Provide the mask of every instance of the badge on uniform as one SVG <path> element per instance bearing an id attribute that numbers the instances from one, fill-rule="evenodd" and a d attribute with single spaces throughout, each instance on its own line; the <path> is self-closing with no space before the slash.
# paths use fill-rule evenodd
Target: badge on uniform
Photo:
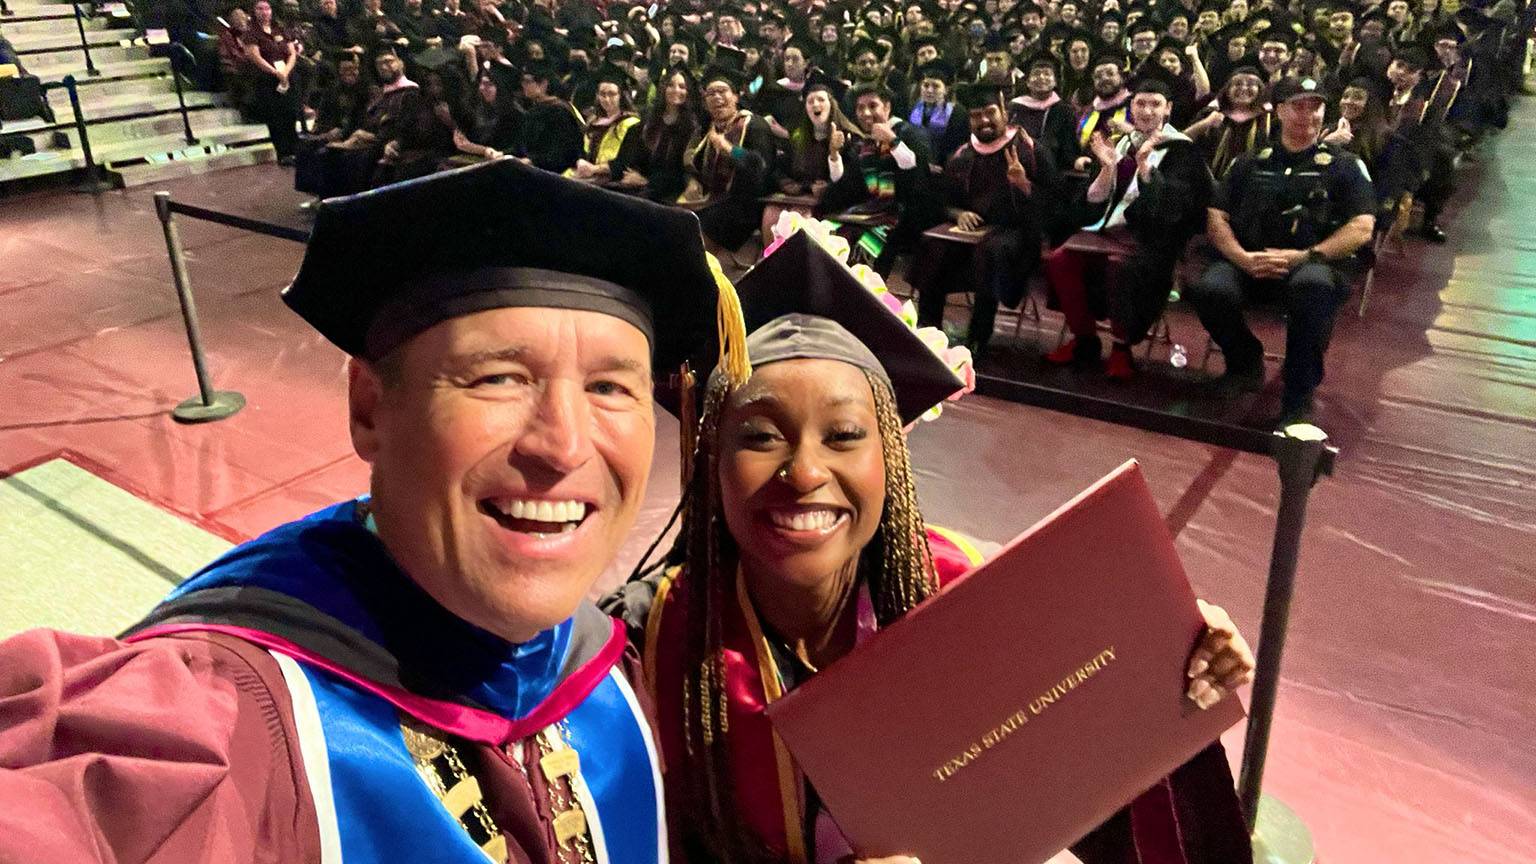
<path id="1" fill-rule="evenodd" d="M 1323 151 L 1319 151 L 1315 156 L 1314 160 L 1317 165 L 1322 166 L 1326 166 L 1330 165 L 1334 158 L 1330 153 Z"/>

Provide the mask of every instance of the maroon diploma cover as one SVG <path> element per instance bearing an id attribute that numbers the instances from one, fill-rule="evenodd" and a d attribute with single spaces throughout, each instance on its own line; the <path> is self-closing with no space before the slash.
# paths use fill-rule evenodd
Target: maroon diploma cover
<path id="1" fill-rule="evenodd" d="M 1002 552 L 767 709 L 773 725 L 854 847 L 862 855 L 916 854 L 926 864 L 1038 864 L 1074 842 L 1211 743 L 1244 716 L 1235 697 L 1203 711 L 1185 697 L 1187 661 L 1203 631 L 1203 620 L 1161 514 L 1135 462 L 1128 462 L 1010 543 Z"/>

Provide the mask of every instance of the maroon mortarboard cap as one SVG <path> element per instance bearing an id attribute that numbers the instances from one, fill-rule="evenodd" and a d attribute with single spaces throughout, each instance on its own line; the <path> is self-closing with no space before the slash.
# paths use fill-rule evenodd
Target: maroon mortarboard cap
<path id="1" fill-rule="evenodd" d="M 786 240 L 736 283 L 748 334 L 747 351 L 753 367 L 790 359 L 828 359 L 847 362 L 890 383 L 903 423 L 910 423 L 963 387 L 963 382 L 920 338 L 845 266 L 802 231 Z"/>

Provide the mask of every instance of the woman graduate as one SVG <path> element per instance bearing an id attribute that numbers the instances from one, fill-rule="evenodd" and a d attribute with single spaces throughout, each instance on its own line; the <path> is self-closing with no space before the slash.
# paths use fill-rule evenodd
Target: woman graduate
<path id="1" fill-rule="evenodd" d="M 740 282 L 752 374 L 741 388 L 715 374 L 705 389 L 694 459 L 687 465 L 685 520 L 667 570 L 629 583 L 603 605 L 628 623 L 633 640 L 644 645 L 646 677 L 656 699 L 673 834 L 690 860 L 832 864 L 856 855 L 769 726 L 763 707 L 932 595 L 967 566 L 951 543 L 938 543 L 919 513 L 903 427 L 963 387 L 955 372 L 848 270 L 803 232 L 793 235 Z M 1229 862 L 1251 860 L 1248 839 L 1222 749 L 1216 743 L 1072 847 L 1086 864 Z M 1206 606 L 1209 630 L 1191 661 L 1189 697 L 1206 707 L 1249 679 L 1253 658 L 1224 611 Z"/>
<path id="2" fill-rule="evenodd" d="M 597 74 L 594 114 L 585 126 L 583 155 L 565 175 L 584 180 L 604 181 L 617 178 L 612 175 L 612 166 L 629 134 L 641 121 L 633 109 L 627 92 L 633 81 L 626 71 L 615 66 L 605 65 Z"/>

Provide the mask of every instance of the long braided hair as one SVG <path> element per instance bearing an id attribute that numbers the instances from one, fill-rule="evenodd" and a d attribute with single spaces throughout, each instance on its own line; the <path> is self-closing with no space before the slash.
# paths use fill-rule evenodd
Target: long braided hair
<path id="1" fill-rule="evenodd" d="M 723 517 L 719 476 L 719 424 L 731 390 L 724 376 L 714 375 L 706 388 L 686 499 L 683 526 L 670 558 L 692 576 L 681 580 L 688 611 L 683 650 L 684 677 L 680 704 L 662 704 L 658 710 L 681 712 L 687 758 L 681 767 L 690 822 L 687 838 L 721 864 L 754 864 L 779 861 L 753 833 L 736 806 L 726 737 L 729 731 L 723 655 L 723 620 L 734 593 L 734 579 L 739 553 Z M 884 461 L 886 496 L 878 532 L 861 553 L 857 572 L 868 584 L 879 626 L 889 625 L 937 591 L 937 580 L 914 487 L 909 456 L 891 388 L 881 377 L 864 371 L 873 395 Z"/>

